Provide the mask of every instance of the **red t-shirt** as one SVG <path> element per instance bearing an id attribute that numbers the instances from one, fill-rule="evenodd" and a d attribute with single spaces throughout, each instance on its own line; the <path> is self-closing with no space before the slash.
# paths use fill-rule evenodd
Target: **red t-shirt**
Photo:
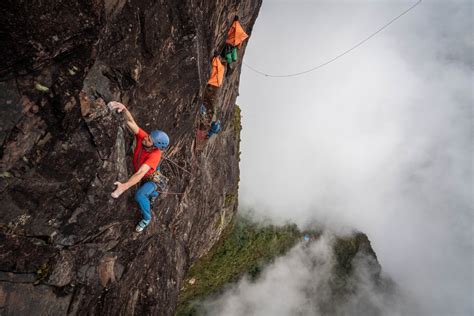
<path id="1" fill-rule="evenodd" d="M 161 159 L 161 152 L 158 148 L 154 148 L 154 149 L 150 151 L 144 150 L 142 140 L 149 135 L 140 128 L 138 132 L 135 136 L 136 140 L 136 144 L 133 155 L 133 164 L 136 173 L 142 164 L 148 165 L 151 169 L 144 175 L 149 175 L 155 171 Z"/>

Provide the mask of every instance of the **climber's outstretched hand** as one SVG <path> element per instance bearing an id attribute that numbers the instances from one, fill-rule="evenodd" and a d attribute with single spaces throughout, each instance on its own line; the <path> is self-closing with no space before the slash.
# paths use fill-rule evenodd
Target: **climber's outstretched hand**
<path id="1" fill-rule="evenodd" d="M 118 198 L 123 192 L 127 190 L 127 186 L 126 185 L 118 181 L 113 184 L 117 186 L 114 192 L 111 193 L 111 196 L 114 198 Z"/>

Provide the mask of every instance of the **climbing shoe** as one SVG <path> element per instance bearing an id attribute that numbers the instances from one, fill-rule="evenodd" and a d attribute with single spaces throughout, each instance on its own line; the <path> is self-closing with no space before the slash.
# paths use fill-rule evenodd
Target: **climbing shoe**
<path id="1" fill-rule="evenodd" d="M 139 221 L 136 227 L 136 232 L 141 232 L 148 226 L 149 222 L 142 219 L 140 222 Z"/>

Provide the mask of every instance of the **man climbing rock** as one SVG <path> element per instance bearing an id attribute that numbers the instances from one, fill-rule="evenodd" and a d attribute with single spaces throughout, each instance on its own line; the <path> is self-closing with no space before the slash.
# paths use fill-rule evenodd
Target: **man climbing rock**
<path id="1" fill-rule="evenodd" d="M 111 109 L 117 109 L 118 113 L 123 112 L 125 117 L 128 128 L 134 133 L 136 140 L 136 144 L 133 155 L 133 165 L 135 173 L 125 183 L 115 182 L 116 188 L 111 197 L 117 198 L 128 189 L 141 181 L 141 185 L 135 194 L 135 198 L 141 210 L 142 218 L 138 223 L 136 227 L 136 232 L 141 232 L 151 222 L 151 206 L 150 199 L 158 197 L 157 186 L 155 182 L 151 181 L 153 173 L 158 169 L 162 152 L 169 146 L 169 138 L 167 134 L 160 130 L 155 130 L 148 134 L 138 126 L 133 117 L 124 104 L 113 101 L 108 104 Z"/>

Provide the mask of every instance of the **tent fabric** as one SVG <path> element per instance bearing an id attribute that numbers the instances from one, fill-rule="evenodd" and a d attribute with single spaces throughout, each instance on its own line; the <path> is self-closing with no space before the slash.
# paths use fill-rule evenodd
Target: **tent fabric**
<path id="1" fill-rule="evenodd" d="M 223 82 L 224 70 L 225 69 L 220 60 L 219 57 L 214 57 L 212 61 L 212 67 L 210 79 L 209 78 L 208 84 L 211 85 L 218 87 L 221 86 L 222 82 Z"/>
<path id="2" fill-rule="evenodd" d="M 238 20 L 234 21 L 230 28 L 228 32 L 228 36 L 226 42 L 226 43 L 231 45 L 234 46 L 238 46 L 239 50 L 240 49 L 243 41 L 248 38 L 248 35 L 246 34 Z"/>

